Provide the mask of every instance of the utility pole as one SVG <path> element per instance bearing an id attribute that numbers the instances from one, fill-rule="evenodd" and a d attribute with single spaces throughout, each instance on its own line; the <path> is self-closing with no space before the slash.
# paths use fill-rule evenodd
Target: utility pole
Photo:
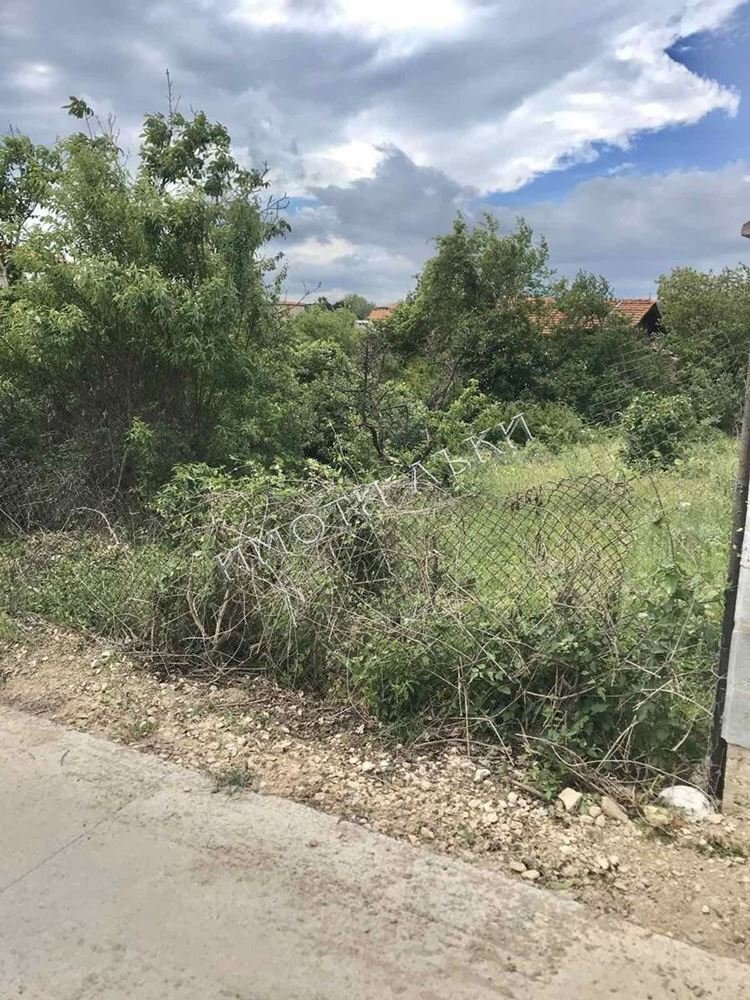
<path id="1" fill-rule="evenodd" d="M 750 508 L 748 504 L 748 483 L 750 479 L 750 365 L 747 371 L 738 467 L 733 510 L 732 537 L 726 591 L 724 624 L 722 636 L 714 717 L 714 734 L 709 776 L 711 793 L 723 798 L 724 811 L 750 821 Z M 750 221 L 742 227 L 741 235 L 750 239 Z"/>

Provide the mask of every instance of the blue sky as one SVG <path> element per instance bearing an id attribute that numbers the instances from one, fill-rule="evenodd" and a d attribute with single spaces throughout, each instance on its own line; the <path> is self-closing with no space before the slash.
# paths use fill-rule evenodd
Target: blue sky
<path id="1" fill-rule="evenodd" d="M 544 174 L 513 192 L 497 192 L 488 197 L 492 203 L 522 207 L 540 200 L 561 199 L 581 182 L 599 176 L 610 176 L 618 172 L 633 174 L 663 173 L 678 169 L 714 170 L 734 161 L 750 157 L 750 99 L 750 39 L 750 3 L 737 11 L 731 22 L 731 29 L 689 36 L 667 50 L 671 58 L 699 76 L 714 79 L 738 92 L 740 100 L 735 116 L 719 111 L 710 112 L 694 124 L 668 127 L 639 134 L 627 149 L 602 147 L 595 160 Z M 750 202 L 746 213 L 750 218 Z"/>
<path id="2" fill-rule="evenodd" d="M 69 126 L 60 107 L 71 93 L 81 96 L 102 115 L 116 114 L 124 147 L 136 150 L 141 115 L 164 105 L 164 70 L 169 68 L 184 105 L 202 108 L 229 126 L 240 158 L 269 164 L 274 192 L 289 194 L 292 235 L 284 242 L 291 298 L 309 289 L 335 297 L 356 290 L 383 304 L 405 295 L 431 249 L 431 238 L 448 228 L 459 209 L 471 220 L 488 209 L 508 228 L 521 213 L 550 243 L 552 263 L 565 275 L 582 268 L 606 275 L 618 295 L 653 295 L 659 275 L 675 266 L 722 268 L 749 257 L 738 235 L 740 223 L 750 216 L 750 4 L 744 0 L 485 0 L 279 0 L 134 0 L 127 4 L 101 0 L 4 0 L 0 8 L 0 117 L 42 142 Z"/>

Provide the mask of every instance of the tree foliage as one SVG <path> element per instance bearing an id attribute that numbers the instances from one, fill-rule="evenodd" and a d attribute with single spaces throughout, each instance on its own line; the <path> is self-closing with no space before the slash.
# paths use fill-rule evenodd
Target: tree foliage
<path id="1" fill-rule="evenodd" d="M 270 199 L 265 171 L 247 167 L 234 158 L 228 129 L 199 111 L 182 113 L 169 85 L 167 110 L 145 115 L 137 158 L 119 148 L 115 121 L 102 123 L 84 100 L 72 96 L 65 107 L 80 128 L 48 148 L 13 132 L 0 142 L 0 448 L 20 457 L 73 455 L 113 486 L 132 487 L 147 496 L 160 488 L 180 463 L 241 471 L 261 466 L 304 474 L 309 468 L 360 478 L 422 460 L 440 447 L 457 446 L 484 421 L 501 420 L 520 409 L 533 414 L 549 447 L 564 447 L 590 425 L 611 425 L 627 411 L 640 426 L 667 419 L 656 401 L 683 390 L 697 419 L 731 429 L 737 413 L 750 329 L 750 268 L 739 268 L 714 275 L 679 269 L 660 283 L 667 338 L 654 341 L 619 317 L 607 281 L 588 273 L 558 281 L 550 268 L 547 244 L 521 220 L 506 232 L 490 214 L 473 226 L 459 215 L 448 232 L 439 236 L 413 291 L 385 324 L 363 323 L 373 304 L 354 292 L 334 304 L 326 298 L 284 321 L 276 302 L 284 264 L 269 246 L 288 229 L 281 202 Z"/>
<path id="2" fill-rule="evenodd" d="M 374 304 L 361 295 L 354 293 L 347 295 L 336 304 L 336 308 L 344 309 L 352 313 L 357 319 L 362 320 L 366 319 L 374 307 Z"/>
<path id="3" fill-rule="evenodd" d="M 17 274 L 12 267 L 12 257 L 35 213 L 46 201 L 50 187 L 57 177 L 60 164 L 57 152 L 40 145 L 34 145 L 28 137 L 11 132 L 0 141 L 0 288 L 7 288 Z"/>
<path id="4" fill-rule="evenodd" d="M 703 273 L 690 268 L 678 268 L 659 281 L 659 300 L 666 332 L 666 344 L 673 356 L 675 375 L 680 388 L 689 396 L 699 419 L 731 431 L 739 422 L 744 380 L 750 349 L 750 266 L 741 265 L 718 272 Z"/>
<path id="5" fill-rule="evenodd" d="M 395 316 L 391 327 L 394 346 L 407 358 L 422 355 L 431 367 L 435 402 L 444 402 L 465 379 L 475 378 L 482 389 L 507 400 L 535 388 L 543 362 L 544 347 L 537 320 L 550 284 L 547 246 L 543 239 L 535 243 L 531 229 L 521 221 L 513 232 L 502 236 L 495 218 L 489 215 L 472 230 L 460 215 L 449 233 L 436 239 L 437 252 L 425 265 L 413 295 Z"/>
<path id="6" fill-rule="evenodd" d="M 267 183 L 262 172 L 245 170 L 230 155 L 228 133 L 199 112 L 189 118 L 173 111 L 145 116 L 139 170 L 133 176 L 111 132 L 76 132 L 45 153 L 29 147 L 27 160 L 57 168 L 46 184 L 33 186 L 45 218 L 12 249 L 13 264 L 24 277 L 15 283 L 13 299 L 5 313 L 5 359 L 22 391 L 42 401 L 44 429 L 52 441 L 90 439 L 92 449 L 110 453 L 109 475 L 120 475 L 128 466 L 128 436 L 137 420 L 150 429 L 156 466 L 168 468 L 177 460 L 227 459 L 243 435 L 257 445 L 267 433 L 268 397 L 281 390 L 278 340 L 266 279 L 275 262 L 262 254 L 267 242 L 285 230 L 285 223 L 260 202 Z M 89 119 L 91 110 L 72 100 L 71 114 Z"/>

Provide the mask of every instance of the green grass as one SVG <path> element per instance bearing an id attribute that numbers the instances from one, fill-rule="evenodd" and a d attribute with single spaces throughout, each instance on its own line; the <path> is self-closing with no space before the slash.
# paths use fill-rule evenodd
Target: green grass
<path id="1" fill-rule="evenodd" d="M 158 722 L 154 720 L 146 719 L 135 721 L 125 724 L 120 727 L 118 734 L 122 742 L 129 744 L 136 744 L 147 739 L 155 733 L 158 729 Z"/>
<path id="2" fill-rule="evenodd" d="M 737 460 L 736 441 L 718 434 L 710 440 L 692 445 L 683 459 L 671 469 L 645 474 L 636 473 L 625 465 L 621 456 L 621 442 L 615 437 L 595 439 L 588 443 L 573 446 L 552 454 L 534 446 L 518 453 L 505 464 L 489 464 L 472 470 L 472 484 L 501 498 L 574 477 L 600 475 L 627 482 L 635 500 L 634 539 L 627 556 L 628 578 L 633 585 L 645 583 L 669 560 L 678 560 L 711 585 L 721 588 L 726 571 L 731 520 L 731 499 Z M 596 525 L 596 510 L 592 509 L 592 530 Z"/>
<path id="3" fill-rule="evenodd" d="M 224 791 L 228 795 L 236 794 L 249 788 L 252 784 L 252 774 L 244 767 L 238 766 L 215 772 L 213 775 L 215 784 L 213 791 L 215 792 Z"/>
<path id="4" fill-rule="evenodd" d="M 337 566 L 326 548 L 294 547 L 267 588 L 239 579 L 227 604 L 225 581 L 217 576 L 208 548 L 200 557 L 162 541 L 115 545 L 108 536 L 50 534 L 0 542 L 0 637 L 14 615 L 30 614 L 114 638 L 132 637 L 139 648 L 178 656 L 187 665 L 192 654 L 217 656 L 209 641 L 202 647 L 200 616 L 210 639 L 220 607 L 224 655 L 241 664 L 261 665 L 293 684 L 356 692 L 388 723 L 418 726 L 428 717 L 490 714 L 509 740 L 521 730 L 559 741 L 579 755 L 606 753 L 615 734 L 633 727 L 627 750 L 638 762 L 632 774 L 646 761 L 688 772 L 704 757 L 722 608 L 736 443 L 721 436 L 693 444 L 678 465 L 645 476 L 626 467 L 617 438 L 591 434 L 586 441 L 553 454 L 534 444 L 504 463 L 478 464 L 467 474 L 457 503 L 433 504 L 430 494 L 409 499 L 405 516 L 382 512 L 383 586 L 379 580 L 378 539 L 373 551 L 376 583 L 353 590 L 346 566 Z M 243 769 L 229 769 L 216 783 L 232 792 L 251 780 Z M 571 478 L 584 482 L 584 488 L 560 487 L 552 503 L 549 490 Z M 615 559 L 606 564 L 604 543 L 615 538 Z M 459 663 L 467 700 L 457 703 Z M 150 733 L 133 729 L 124 736 L 137 741 Z M 623 492 L 632 501 L 623 515 L 619 506 Z"/>

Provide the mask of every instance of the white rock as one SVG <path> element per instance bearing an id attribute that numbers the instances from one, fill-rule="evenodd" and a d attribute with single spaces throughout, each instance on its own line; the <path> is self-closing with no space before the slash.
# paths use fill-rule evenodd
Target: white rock
<path id="1" fill-rule="evenodd" d="M 708 797 L 698 789 L 691 786 L 677 785 L 662 790 L 658 797 L 660 803 L 682 811 L 690 822 L 701 822 L 707 820 L 714 814 L 714 810 Z"/>
<path id="2" fill-rule="evenodd" d="M 596 818 L 594 822 L 596 827 L 600 829 L 606 827 L 606 819 L 604 815 L 600 813 Z"/>
<path id="3" fill-rule="evenodd" d="M 376 764 L 371 761 L 364 761 L 360 766 L 360 771 L 363 773 L 368 773 L 374 771 L 376 768 Z"/>
<path id="4" fill-rule="evenodd" d="M 532 869 L 523 871 L 522 878 L 528 881 L 536 881 L 541 877 L 541 873 L 539 871 Z"/>
<path id="5" fill-rule="evenodd" d="M 491 771 L 487 768 L 478 768 L 475 772 L 473 781 L 476 783 L 480 783 L 488 779 L 491 775 Z"/>
<path id="6" fill-rule="evenodd" d="M 609 796 L 603 795 L 601 798 L 601 809 L 605 816 L 616 821 L 623 823 L 630 822 L 627 814 L 617 802 Z"/>
<path id="7" fill-rule="evenodd" d="M 511 861 L 509 865 L 510 870 L 518 874 L 522 874 L 526 872 L 526 866 L 523 862 L 517 861 Z"/>
<path id="8" fill-rule="evenodd" d="M 566 787 L 559 793 L 558 798 L 563 805 L 566 812 L 570 813 L 577 810 L 582 798 L 582 794 L 570 787 Z"/>

